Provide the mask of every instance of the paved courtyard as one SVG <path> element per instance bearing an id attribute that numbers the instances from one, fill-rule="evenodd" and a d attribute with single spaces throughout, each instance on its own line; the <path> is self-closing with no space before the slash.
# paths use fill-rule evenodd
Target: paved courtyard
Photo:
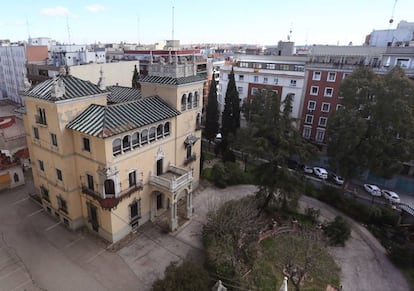
<path id="1" fill-rule="evenodd" d="M 194 217 L 175 233 L 163 233 L 162 229 L 151 223 L 142 226 L 138 232 L 120 245 L 109 245 L 87 232 L 74 232 L 70 231 L 46 214 L 38 204 L 30 199 L 27 194 L 33 190 L 29 179 L 27 185 L 14 190 L 0 193 L 0 290 L 89 290 L 149 290 L 155 280 L 162 277 L 166 266 L 173 261 L 180 261 L 186 258 L 200 262 L 203 258 L 201 235 L 202 226 L 206 219 L 206 213 L 228 200 L 237 199 L 255 192 L 256 187 L 243 185 L 219 189 L 208 187 L 196 195 L 194 199 L 195 210 Z M 389 261 L 382 247 L 365 228 L 351 221 L 353 226 L 352 237 L 344 248 L 331 248 L 331 252 L 341 268 L 343 290 L 409 290 L 407 283 L 400 273 Z M 318 201 L 303 196 L 301 206 L 321 208 L 321 216 L 331 219 L 337 214 L 335 210 Z"/>

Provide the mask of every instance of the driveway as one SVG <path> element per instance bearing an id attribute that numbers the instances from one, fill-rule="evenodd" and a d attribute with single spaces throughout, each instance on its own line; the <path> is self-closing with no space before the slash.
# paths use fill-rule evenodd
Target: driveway
<path id="1" fill-rule="evenodd" d="M 209 187 L 200 192 L 194 199 L 195 217 L 177 232 L 170 234 L 163 234 L 159 229 L 154 228 L 152 224 L 144 226 L 140 231 L 137 238 L 127 246 L 117 252 L 131 268 L 142 283 L 139 290 L 149 290 L 156 279 L 162 278 L 166 266 L 173 261 L 181 261 L 187 257 L 193 260 L 202 260 L 203 256 L 201 236 L 202 227 L 206 220 L 206 214 L 209 210 L 219 206 L 224 202 L 233 199 L 238 199 L 254 193 L 257 187 L 249 185 L 241 185 L 220 189 Z M 385 250 L 375 238 L 363 227 L 349 218 L 352 228 L 351 237 L 344 248 L 330 248 L 330 252 L 341 269 L 341 274 L 343 290 L 349 290 L 368 291 L 372 290 L 391 291 L 400 290 L 398 291 L 410 290 L 406 281 L 399 270 L 394 267 L 387 258 Z M 338 214 L 336 210 L 323 203 L 305 196 L 300 199 L 301 208 L 311 207 L 321 209 L 321 218 L 331 220 Z"/>
<path id="2" fill-rule="evenodd" d="M 124 261 L 117 254 L 106 251 L 106 244 L 87 232 L 74 232 L 67 229 L 43 211 L 43 208 L 29 198 L 28 194 L 34 191 L 31 179 L 27 177 L 27 184 L 11 190 L 0 192 L 0 291 L 21 290 L 47 290 L 52 291 L 57 290 L 61 291 L 84 290 L 138 290 L 139 280 Z"/>

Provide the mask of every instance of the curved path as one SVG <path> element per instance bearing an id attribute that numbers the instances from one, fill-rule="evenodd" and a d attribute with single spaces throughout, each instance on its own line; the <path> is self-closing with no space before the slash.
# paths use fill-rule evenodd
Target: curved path
<path id="1" fill-rule="evenodd" d="M 303 195 L 300 200 L 300 205 L 302 209 L 310 207 L 320 209 L 321 216 L 321 220 L 333 220 L 335 216 L 340 215 L 344 217 L 352 227 L 351 237 L 346 243 L 345 247 L 338 247 L 330 248 L 330 252 L 341 269 L 341 283 L 344 290 L 356 290 L 367 291 L 371 290 L 390 291 L 398 290 L 399 291 L 410 290 L 410 287 L 400 271 L 391 263 L 387 256 L 386 251 L 374 236 L 364 227 L 335 209 L 324 203 L 312 198 Z"/>

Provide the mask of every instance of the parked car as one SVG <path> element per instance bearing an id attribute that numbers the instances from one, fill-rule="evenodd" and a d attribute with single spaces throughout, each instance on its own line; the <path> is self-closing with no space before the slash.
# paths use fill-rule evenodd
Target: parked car
<path id="1" fill-rule="evenodd" d="M 222 140 L 222 134 L 221 133 L 217 133 L 214 140 L 215 143 L 220 143 Z"/>
<path id="2" fill-rule="evenodd" d="M 400 203 L 400 199 L 397 193 L 394 192 L 389 190 L 381 190 L 382 196 L 386 199 L 393 203 Z"/>
<path id="3" fill-rule="evenodd" d="M 334 173 L 331 173 L 330 178 L 331 176 L 331 179 L 335 184 L 339 185 L 343 185 L 344 181 L 342 177 Z"/>
<path id="4" fill-rule="evenodd" d="M 313 170 L 314 173 L 318 178 L 326 180 L 328 177 L 328 173 L 326 169 L 318 167 L 314 167 Z"/>
<path id="5" fill-rule="evenodd" d="M 378 186 L 371 184 L 364 184 L 364 188 L 367 192 L 373 196 L 376 196 L 381 197 L 381 190 Z"/>
<path id="6" fill-rule="evenodd" d="M 303 165 L 303 168 L 302 166 L 304 173 L 311 174 L 313 173 L 313 171 L 312 167 L 305 165 Z"/>

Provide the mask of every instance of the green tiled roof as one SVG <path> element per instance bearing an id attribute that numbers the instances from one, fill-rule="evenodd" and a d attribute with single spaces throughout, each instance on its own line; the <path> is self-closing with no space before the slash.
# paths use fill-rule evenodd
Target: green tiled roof
<path id="1" fill-rule="evenodd" d="M 92 104 L 66 126 L 67 128 L 97 137 L 105 138 L 128 131 L 163 120 L 174 117 L 181 113 L 157 96 L 151 96 L 139 100 L 107 106 Z"/>
<path id="2" fill-rule="evenodd" d="M 107 98 L 109 103 L 119 103 L 138 100 L 142 98 L 141 95 L 141 91 L 138 89 L 134 89 L 129 87 L 117 86 L 110 86 L 106 89 L 110 91 L 110 93 Z"/>
<path id="3" fill-rule="evenodd" d="M 100 94 L 107 92 L 106 90 L 102 90 L 96 85 L 91 82 L 80 79 L 70 75 L 62 75 L 60 74 L 53 78 L 45 81 L 25 91 L 24 94 L 28 96 L 54 102 L 55 101 L 64 100 L 87 96 L 93 95 Z M 65 92 L 63 96 L 58 98 L 52 97 L 52 93 L 54 89 L 55 82 L 58 82 L 59 80 L 63 81 Z"/>
<path id="4" fill-rule="evenodd" d="M 202 75 L 197 75 L 193 76 L 184 77 L 176 78 L 168 77 L 150 76 L 146 76 L 142 78 L 141 78 L 139 82 L 155 83 L 159 84 L 172 85 L 180 85 L 189 83 L 198 82 L 206 80 L 206 76 Z"/>

